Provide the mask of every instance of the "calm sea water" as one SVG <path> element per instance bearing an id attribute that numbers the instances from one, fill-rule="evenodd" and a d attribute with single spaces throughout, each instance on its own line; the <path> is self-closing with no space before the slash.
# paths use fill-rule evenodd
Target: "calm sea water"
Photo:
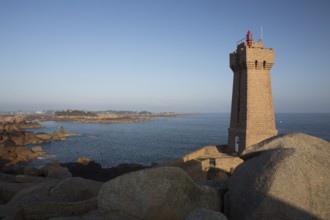
<path id="1" fill-rule="evenodd" d="M 183 156 L 188 153 L 207 145 L 214 145 L 225 144 L 227 141 L 227 130 L 229 126 L 229 122 L 230 114 L 224 113 L 218 113 L 216 114 L 201 114 L 175 118 L 160 118 L 151 122 L 106 124 L 90 123 L 50 122 L 42 122 L 45 128 L 39 129 L 32 129 L 36 132 L 50 132 L 57 131 L 61 125 L 69 131 L 80 135 L 75 137 L 69 137 L 67 141 L 54 141 L 50 143 L 42 144 L 43 149 L 50 155 L 61 162 L 71 162 L 75 161 L 80 157 L 87 157 L 93 159 L 104 167 L 108 167 L 115 166 L 121 163 L 137 163 L 149 165 L 153 162 L 162 163 Z M 276 122 L 279 133 L 296 132 L 301 132 L 313 135 L 325 139 L 330 140 L 330 114 L 283 114 L 276 114 Z M 44 160 L 33 161 L 34 166 L 47 161 Z"/>

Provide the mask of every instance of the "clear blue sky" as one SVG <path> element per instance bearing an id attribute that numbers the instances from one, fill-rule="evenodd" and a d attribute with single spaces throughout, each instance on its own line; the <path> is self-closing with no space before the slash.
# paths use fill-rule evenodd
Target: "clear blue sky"
<path id="1" fill-rule="evenodd" d="M 233 74 L 229 67 L 229 53 L 236 49 L 236 42 L 245 36 L 248 30 L 252 31 L 254 39 L 260 39 L 260 29 L 262 25 L 265 46 L 275 48 L 275 64 L 271 70 L 275 112 L 330 112 L 330 76 L 329 72 L 330 52 L 330 1 L 326 0 L 257 1 L 201 0 L 35 0 L 0 0 L 0 111 L 17 110 L 65 109 L 70 108 L 92 110 L 101 110 L 112 109 L 189 112 L 230 112 Z"/>

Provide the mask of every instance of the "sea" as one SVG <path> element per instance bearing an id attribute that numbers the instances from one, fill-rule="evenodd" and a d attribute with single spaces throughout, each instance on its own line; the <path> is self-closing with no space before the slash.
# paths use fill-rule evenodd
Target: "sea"
<path id="1" fill-rule="evenodd" d="M 148 166 L 155 163 L 163 163 L 183 156 L 204 146 L 226 144 L 227 140 L 227 135 L 230 119 L 230 113 L 210 113 L 206 114 L 197 114 L 171 118 L 158 118 L 152 121 L 132 123 L 89 123 L 67 122 L 56 122 L 52 121 L 42 122 L 43 128 L 35 129 L 29 129 L 35 132 L 45 132 L 50 133 L 58 130 L 62 126 L 66 130 L 79 136 L 68 137 L 66 141 L 53 141 L 49 143 L 40 144 L 43 149 L 49 156 L 40 158 L 31 162 L 30 166 L 38 166 L 50 161 L 56 160 L 62 163 L 75 161 L 80 157 L 87 157 L 102 165 L 102 167 L 112 167 L 124 163 L 136 163 Z M 275 115 L 277 128 L 280 134 L 291 132 L 301 132 L 325 139 L 330 141 L 330 114 L 312 113 L 280 113 Z"/>

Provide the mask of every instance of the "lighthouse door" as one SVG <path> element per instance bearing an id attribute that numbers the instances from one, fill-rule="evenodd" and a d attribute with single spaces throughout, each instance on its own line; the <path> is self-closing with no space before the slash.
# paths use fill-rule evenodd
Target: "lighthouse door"
<path id="1" fill-rule="evenodd" d="M 239 149 L 239 138 L 237 135 L 235 138 L 235 153 L 238 153 Z"/>

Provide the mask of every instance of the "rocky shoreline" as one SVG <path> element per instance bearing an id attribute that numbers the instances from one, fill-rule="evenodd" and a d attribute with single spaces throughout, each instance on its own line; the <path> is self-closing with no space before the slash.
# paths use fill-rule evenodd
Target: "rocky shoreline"
<path id="1" fill-rule="evenodd" d="M 36 146 L 29 148 L 25 145 L 35 145 L 48 142 L 55 141 L 64 141 L 69 136 L 75 136 L 75 134 L 70 133 L 62 129 L 56 132 L 50 134 L 46 133 L 36 133 L 29 131 L 23 129 L 30 128 L 38 128 L 42 127 L 39 123 L 26 121 L 23 116 L 17 116 L 13 117 L 6 117 L 0 118 L 0 170 L 4 169 L 5 167 L 12 166 L 19 163 L 27 162 L 31 160 L 35 159 L 41 156 L 46 156 L 48 153 L 44 152 L 40 146 Z"/>
<path id="2" fill-rule="evenodd" d="M 0 130 L 8 130 L 6 131 L 15 130 L 20 130 L 30 128 L 41 128 L 42 126 L 35 120 L 27 121 L 25 116 L 19 115 L 17 115 L 13 117 L 11 116 L 4 116 L 0 117 Z"/>
<path id="3" fill-rule="evenodd" d="M 26 167 L 2 169 L 0 173 L 0 220 L 40 219 L 63 220 L 107 219 L 150 220 L 156 219 L 187 220 L 209 219 L 222 220 L 303 219 L 330 219 L 330 213 L 330 175 L 329 171 L 330 142 L 298 132 L 274 137 L 246 149 L 240 157 L 226 154 L 226 145 L 218 146 L 207 146 L 168 163 L 147 167 L 136 164 L 123 164 L 110 168 L 103 168 L 93 160 L 86 158 L 80 158 L 75 162 L 61 164 L 55 161 L 39 167 Z M 8 146 L 8 143 L 35 143 L 66 138 L 64 131 L 54 134 L 31 134 L 6 125 L 1 132 L 0 156 L 7 155 L 7 161 L 22 162 L 19 158 L 28 151 L 35 156 L 45 153 L 38 146 L 30 149 L 23 146 Z"/>
<path id="4" fill-rule="evenodd" d="M 25 116 L 21 115 L 11 116 L 0 116 L 0 167 L 11 166 L 20 163 L 24 163 L 42 156 L 47 156 L 47 153 L 43 151 L 40 146 L 35 146 L 35 150 L 25 147 L 27 145 L 34 145 L 54 141 L 65 141 L 68 136 L 77 136 L 75 134 L 70 133 L 59 127 L 59 131 L 50 134 L 42 132 L 36 133 L 35 132 L 24 130 L 28 128 L 40 128 L 43 126 L 38 122 L 47 121 L 59 121 L 68 122 L 91 123 L 128 123 L 150 121 L 160 117 L 180 117 L 190 115 L 190 113 L 145 113 L 131 113 L 119 114 L 107 113 L 97 114 L 87 113 L 76 110 L 74 111 L 68 109 L 65 113 L 69 115 L 57 115 L 55 114 L 50 116 L 40 115 L 29 115 Z M 73 112 L 79 114 L 85 114 L 85 116 L 80 116 L 70 115 Z M 35 151 L 37 147 L 39 151 Z"/>

